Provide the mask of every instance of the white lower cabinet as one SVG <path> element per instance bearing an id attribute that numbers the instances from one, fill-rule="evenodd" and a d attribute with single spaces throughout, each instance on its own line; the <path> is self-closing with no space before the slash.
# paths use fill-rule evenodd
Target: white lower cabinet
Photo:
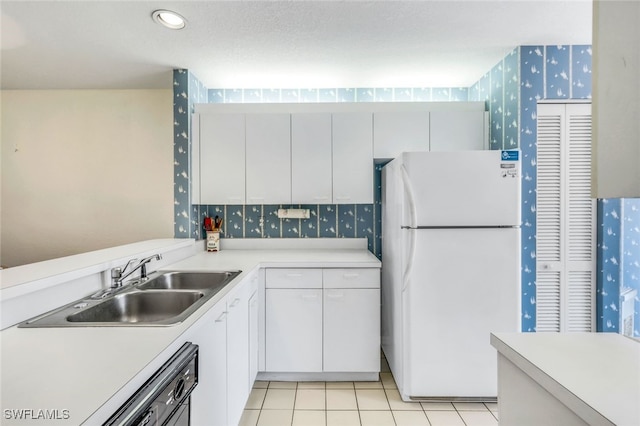
<path id="1" fill-rule="evenodd" d="M 227 381 L 228 403 L 228 424 L 238 424 L 250 392 L 249 381 L 249 296 L 247 292 L 248 288 L 241 287 L 227 300 Z"/>
<path id="2" fill-rule="evenodd" d="M 194 328 L 188 338 L 199 345 L 199 383 L 192 395 L 191 424 L 197 426 L 223 426 L 239 424 L 240 419 L 252 388 L 257 368 L 258 351 L 257 296 L 257 272 L 244 280 L 207 313 L 201 324 Z"/>
<path id="3" fill-rule="evenodd" d="M 256 290 L 249 300 L 249 382 L 250 388 L 252 388 L 257 376 L 258 371 L 259 351 L 259 345 L 258 341 L 259 331 L 259 294 Z"/>
<path id="4" fill-rule="evenodd" d="M 191 330 L 192 336 L 187 337 L 199 346 L 199 361 L 198 368 L 199 382 L 191 397 L 191 424 L 195 426 L 225 426 L 229 424 L 227 420 L 227 318 L 226 303 L 221 302 L 207 313 L 207 318 L 202 320 L 201 324 Z"/>
<path id="5" fill-rule="evenodd" d="M 266 274 L 265 329 L 266 373 L 378 373 L 380 368 L 380 292 L 379 269 L 268 269 Z"/>
<path id="6" fill-rule="evenodd" d="M 323 331 L 323 370 L 331 372 L 376 371 L 380 368 L 380 289 L 324 289 L 323 310 L 324 314 Z"/>
<path id="7" fill-rule="evenodd" d="M 266 370 L 274 372 L 322 372 L 322 289 L 275 289 L 267 288 L 266 293 Z"/>

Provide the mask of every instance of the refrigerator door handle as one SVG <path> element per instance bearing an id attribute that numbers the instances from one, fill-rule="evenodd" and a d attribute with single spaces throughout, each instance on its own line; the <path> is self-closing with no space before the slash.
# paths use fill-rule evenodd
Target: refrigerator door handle
<path id="1" fill-rule="evenodd" d="M 407 205 L 409 210 L 410 216 L 410 221 L 409 226 L 414 229 L 417 226 L 416 221 L 416 207 L 414 197 L 414 193 L 408 173 L 404 164 L 402 164 L 400 168 L 401 168 L 401 175 L 405 194 L 407 195 Z"/>
<path id="2" fill-rule="evenodd" d="M 410 274 L 412 269 L 415 250 L 415 232 L 411 228 L 416 228 L 416 209 L 413 190 L 408 173 L 404 164 L 400 166 L 401 172 L 401 176 L 404 190 L 407 202 L 406 204 L 410 214 L 409 225 L 409 247 L 402 283 L 402 291 L 404 292 L 408 286 Z"/>
<path id="3" fill-rule="evenodd" d="M 409 283 L 409 278 L 413 267 L 413 263 L 415 254 L 416 236 L 416 229 L 408 229 L 407 231 L 409 234 L 409 249 L 402 281 L 402 292 L 405 291 Z"/>

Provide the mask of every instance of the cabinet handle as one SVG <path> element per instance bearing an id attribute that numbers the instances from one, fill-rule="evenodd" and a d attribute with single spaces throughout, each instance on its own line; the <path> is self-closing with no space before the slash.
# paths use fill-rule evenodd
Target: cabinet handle
<path id="1" fill-rule="evenodd" d="M 316 196 L 315 195 L 314 200 L 319 201 L 327 200 L 330 198 L 326 196 Z"/>
<path id="2" fill-rule="evenodd" d="M 349 196 L 336 196 L 335 199 L 339 201 L 342 201 L 349 200 L 352 198 Z"/>
<path id="3" fill-rule="evenodd" d="M 226 318 L 228 312 L 226 311 L 225 311 L 214 321 L 217 322 L 223 322 Z"/>
<path id="4" fill-rule="evenodd" d="M 253 201 L 263 201 L 264 199 L 264 197 L 250 197 L 250 200 Z"/>
<path id="5" fill-rule="evenodd" d="M 228 201 L 233 202 L 242 202 L 242 197 L 236 196 L 238 197 L 228 197 Z"/>
<path id="6" fill-rule="evenodd" d="M 351 279 L 358 278 L 360 274 L 358 273 L 345 273 L 344 275 L 343 273 L 343 278 L 347 279 Z"/>
<path id="7" fill-rule="evenodd" d="M 342 298 L 344 297 L 344 293 L 327 293 L 327 297 L 330 298 L 335 299 Z"/>
<path id="8" fill-rule="evenodd" d="M 301 297 L 304 299 L 317 299 L 318 297 L 318 295 L 316 294 L 303 294 Z"/>
<path id="9" fill-rule="evenodd" d="M 230 304 L 230 308 L 232 308 L 236 306 L 237 306 L 240 301 L 240 300 L 241 299 L 237 298 Z"/>

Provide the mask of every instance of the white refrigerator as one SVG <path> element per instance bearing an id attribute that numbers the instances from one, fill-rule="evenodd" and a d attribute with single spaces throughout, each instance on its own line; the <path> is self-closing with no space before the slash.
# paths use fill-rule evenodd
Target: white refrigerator
<path id="1" fill-rule="evenodd" d="M 403 400 L 420 399 L 449 400 L 495 400 L 497 393 L 497 354 L 490 344 L 490 332 L 520 332 L 520 151 L 465 151 L 461 152 L 425 152 L 405 153 L 385 166 L 382 172 L 382 347 Z"/>

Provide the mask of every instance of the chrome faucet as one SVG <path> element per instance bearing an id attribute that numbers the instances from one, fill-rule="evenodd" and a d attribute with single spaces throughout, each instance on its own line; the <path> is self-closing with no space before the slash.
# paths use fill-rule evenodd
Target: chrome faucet
<path id="1" fill-rule="evenodd" d="M 139 261 L 139 263 L 128 272 L 126 272 L 132 263 L 137 261 L 137 259 L 133 259 L 128 262 L 123 268 L 118 267 L 112 269 L 111 273 L 112 283 L 111 288 L 117 288 L 121 287 L 124 280 L 140 268 L 140 279 L 143 281 L 147 279 L 146 263 L 147 265 L 152 259 L 161 260 L 162 256 L 159 254 L 155 254 Z"/>

